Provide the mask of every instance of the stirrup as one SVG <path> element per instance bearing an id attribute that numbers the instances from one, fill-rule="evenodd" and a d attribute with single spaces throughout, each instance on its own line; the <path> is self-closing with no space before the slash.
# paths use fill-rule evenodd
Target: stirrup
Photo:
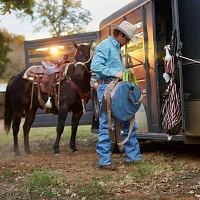
<path id="1" fill-rule="evenodd" d="M 45 108 L 50 109 L 52 108 L 52 104 L 50 100 L 52 98 L 50 97 L 49 96 L 48 100 L 45 105 Z"/>

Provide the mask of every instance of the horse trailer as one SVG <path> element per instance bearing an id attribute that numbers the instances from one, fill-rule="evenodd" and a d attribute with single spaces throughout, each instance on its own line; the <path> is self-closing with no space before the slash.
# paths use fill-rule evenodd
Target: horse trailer
<path id="1" fill-rule="evenodd" d="M 198 121 L 200 110 L 200 90 L 199 85 L 200 67 L 199 62 L 200 56 L 200 41 L 198 36 L 200 35 L 200 25 L 196 22 L 200 16 L 200 0 L 134 0 L 100 22 L 99 31 L 45 39 L 29 41 L 25 41 L 26 66 L 28 67 L 39 63 L 43 55 L 46 59 L 50 54 L 44 51 L 42 55 L 39 50 L 33 52 L 33 50 L 54 46 L 66 45 L 71 60 L 74 49 L 69 50 L 73 41 L 80 43 L 90 42 L 91 40 L 95 40 L 93 50 L 97 44 L 112 34 L 112 28 L 111 24 L 119 25 L 124 19 L 137 26 L 136 36 L 138 41 L 138 46 L 134 46 L 131 42 L 122 49 L 122 53 L 124 58 L 125 67 L 132 66 L 138 81 L 139 87 L 143 95 L 143 102 L 140 110 L 136 113 L 136 117 L 139 122 L 139 128 L 137 138 L 141 140 L 168 140 L 167 134 L 162 130 L 160 118 L 163 101 L 163 95 L 166 89 L 167 84 L 163 78 L 165 63 L 163 58 L 166 57 L 164 47 L 172 42 L 172 36 L 175 35 L 176 41 L 174 52 L 177 62 L 178 69 L 177 73 L 179 81 L 178 90 L 180 94 L 181 120 L 181 130 L 178 134 L 173 136 L 170 140 L 182 141 L 186 144 L 200 144 L 200 138 L 199 125 Z M 92 125 L 92 132 L 98 133 L 98 105 L 95 86 L 92 91 L 92 96 L 93 105 L 89 104 L 89 109 L 90 113 L 89 120 Z M 40 118 L 38 114 L 33 125 L 40 126 L 44 118 Z M 55 125 L 56 121 L 49 120 L 48 115 L 45 116 L 47 122 L 45 126 Z M 92 86 L 95 81 L 94 76 L 92 80 Z M 35 60 L 34 62 L 29 60 Z"/>
<path id="2" fill-rule="evenodd" d="M 163 94 L 167 86 L 163 78 L 164 67 L 165 63 L 163 59 L 165 56 L 164 46 L 171 43 L 175 32 L 176 42 L 174 49 L 174 53 L 177 60 L 180 98 L 181 118 L 181 127 L 180 132 L 172 137 L 171 140 L 182 141 L 186 144 L 200 144 L 200 134 L 198 121 L 200 110 L 200 90 L 199 85 L 200 67 L 199 63 L 200 55 L 200 42 L 199 38 L 200 32 L 200 26 L 196 21 L 200 16 L 200 0 L 192 0 L 135 0 L 101 21 L 99 28 L 100 36 L 100 42 L 112 34 L 112 28 L 111 24 L 119 25 L 123 20 L 127 20 L 138 27 L 136 34 L 138 41 L 138 46 L 134 46 L 132 42 L 127 45 L 122 49 L 125 59 L 125 67 L 128 67 L 130 57 L 133 64 L 133 69 L 138 81 L 139 87 L 143 95 L 143 104 L 140 109 L 136 114 L 136 118 L 139 122 L 139 127 L 137 138 L 143 140 L 168 140 L 167 134 L 161 129 L 160 115 L 163 102 Z M 94 116 L 98 116 L 98 101 L 93 93 Z"/>

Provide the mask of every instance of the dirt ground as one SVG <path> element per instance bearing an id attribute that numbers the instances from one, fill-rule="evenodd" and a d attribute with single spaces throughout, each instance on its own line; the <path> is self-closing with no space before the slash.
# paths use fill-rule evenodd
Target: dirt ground
<path id="1" fill-rule="evenodd" d="M 162 143 L 152 142 L 140 143 L 143 161 L 154 170 L 153 165 L 148 165 L 148 163 L 155 163 L 156 166 L 158 161 L 163 157 L 164 163 L 168 166 L 173 166 L 172 170 L 163 168 L 162 172 L 159 171 L 160 175 L 155 174 L 156 177 L 147 175 L 131 178 L 130 174 L 137 170 L 137 165 L 140 167 L 140 170 L 144 170 L 141 165 L 135 164 L 135 166 L 124 164 L 124 156 L 120 154 L 112 154 L 112 162 L 118 167 L 118 171 L 103 171 L 98 169 L 97 166 L 98 157 L 95 151 L 95 146 L 97 138 L 93 137 L 92 139 L 83 139 L 77 141 L 78 153 L 72 154 L 68 144 L 63 141 L 60 146 L 61 153 L 60 157 L 55 158 L 53 155 L 53 140 L 45 140 L 35 141 L 31 143 L 31 148 L 34 153 L 30 156 L 26 155 L 23 150 L 23 146 L 20 146 L 22 157 L 15 157 L 13 151 L 13 145 L 0 146 L 0 175 L 5 173 L 9 169 L 15 172 L 14 176 L 7 179 L 4 176 L 0 181 L 0 199 L 62 199 L 77 199 L 84 200 L 91 199 L 124 200 L 133 199 L 138 200 L 142 199 L 153 200 L 171 200 L 175 199 L 188 200 L 200 199 L 200 150 L 199 146 L 187 146 L 181 143 Z M 22 194 L 16 193 L 14 197 L 9 197 L 4 195 L 9 191 L 20 187 L 20 183 L 23 182 L 23 173 L 29 173 L 37 168 L 45 168 L 59 171 L 67 180 L 69 184 L 66 190 L 67 196 L 47 198 L 41 196 L 35 197 L 27 197 Z M 83 195 L 82 194 L 79 189 L 90 183 L 95 179 L 96 181 L 106 179 L 104 178 L 109 178 L 109 183 L 113 182 L 113 188 L 105 195 L 93 198 L 91 191 Z"/>

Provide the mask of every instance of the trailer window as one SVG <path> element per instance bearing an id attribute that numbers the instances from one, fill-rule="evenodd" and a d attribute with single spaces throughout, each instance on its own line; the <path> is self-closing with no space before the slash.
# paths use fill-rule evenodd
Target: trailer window
<path id="1" fill-rule="evenodd" d="M 138 29 L 142 27 L 142 22 L 139 22 L 135 24 Z"/>
<path id="2" fill-rule="evenodd" d="M 137 37 L 138 45 L 134 45 L 133 42 L 131 42 L 127 45 L 126 52 L 127 53 L 133 52 L 138 50 L 143 49 L 143 34 L 142 27 L 142 23 L 141 21 L 134 24 L 137 26 L 137 30 L 135 35 L 136 39 Z"/>

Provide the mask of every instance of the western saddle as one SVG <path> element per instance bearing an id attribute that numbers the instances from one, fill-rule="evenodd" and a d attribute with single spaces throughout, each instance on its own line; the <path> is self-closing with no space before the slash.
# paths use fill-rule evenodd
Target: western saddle
<path id="1" fill-rule="evenodd" d="M 59 107 L 60 87 L 60 81 L 65 79 L 65 74 L 66 76 L 69 64 L 70 63 L 62 64 L 64 63 L 54 64 L 48 61 L 41 61 L 42 65 L 34 66 L 28 68 L 24 74 L 23 78 L 28 80 L 32 82 L 31 98 L 30 109 L 32 108 L 33 94 L 34 88 L 34 84 L 36 84 L 38 89 L 38 99 L 43 109 L 48 112 L 48 111 L 45 107 L 45 103 L 41 96 L 41 93 L 49 94 L 48 95 L 50 99 L 53 95 L 55 98 L 55 103 L 58 109 Z M 56 89 L 56 85 L 58 85 L 58 90 Z"/>

